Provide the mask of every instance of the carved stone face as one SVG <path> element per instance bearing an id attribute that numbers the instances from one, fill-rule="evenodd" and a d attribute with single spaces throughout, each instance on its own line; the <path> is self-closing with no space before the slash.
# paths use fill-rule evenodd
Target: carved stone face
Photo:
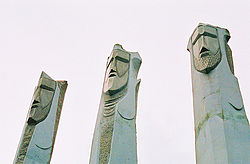
<path id="1" fill-rule="evenodd" d="M 192 36 L 192 44 L 193 56 L 194 66 L 197 71 L 204 73 L 208 73 L 212 70 L 218 65 L 221 60 L 221 55 L 218 38 L 217 37 L 217 33 L 216 29 L 210 26 L 202 25 L 200 25 L 195 31 Z"/>
<path id="2" fill-rule="evenodd" d="M 33 124 L 35 125 L 44 120 L 47 116 L 50 110 L 51 105 L 55 90 L 56 84 L 53 80 L 45 78 L 41 78 L 39 82 L 39 84 L 35 91 L 33 98 L 32 106 L 31 107 L 28 120 L 28 124 Z"/>
<path id="3" fill-rule="evenodd" d="M 123 51 L 119 50 L 113 50 L 109 58 L 108 59 L 106 70 L 104 86 L 104 93 L 108 95 L 113 95 L 121 91 L 127 86 L 129 74 L 129 65 L 130 55 L 127 53 Z"/>

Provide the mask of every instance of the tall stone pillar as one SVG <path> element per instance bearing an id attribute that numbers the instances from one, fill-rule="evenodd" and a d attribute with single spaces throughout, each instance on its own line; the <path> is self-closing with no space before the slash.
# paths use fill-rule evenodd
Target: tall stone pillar
<path id="1" fill-rule="evenodd" d="M 38 84 L 36 88 L 33 96 L 31 105 L 29 109 L 23 132 L 16 155 L 13 164 L 49 164 L 51 159 L 52 153 L 59 121 L 65 93 L 67 86 L 67 81 L 55 81 L 42 71 Z"/>
<path id="2" fill-rule="evenodd" d="M 189 40 L 188 49 L 191 55 L 191 66 L 193 95 L 193 101 L 195 125 L 195 137 L 196 159 L 196 164 L 246 164 L 250 163 L 250 129 L 248 120 L 245 111 L 241 94 L 239 87 L 238 81 L 234 74 L 234 70 L 231 50 L 228 44 L 230 37 L 229 31 L 225 29 L 207 24 L 199 24 L 193 33 Z"/>
<path id="3" fill-rule="evenodd" d="M 115 44 L 112 52 L 108 59 L 106 69 L 101 99 L 93 138 L 90 159 L 90 164 L 137 164 L 136 125 L 137 96 L 140 80 L 137 80 L 137 76 L 141 63 L 141 59 L 138 53 L 125 51 L 121 45 Z"/>

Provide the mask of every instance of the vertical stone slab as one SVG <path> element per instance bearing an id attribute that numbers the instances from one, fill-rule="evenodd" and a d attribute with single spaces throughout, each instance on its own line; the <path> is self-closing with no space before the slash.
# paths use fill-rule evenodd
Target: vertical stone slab
<path id="1" fill-rule="evenodd" d="M 121 45 L 115 44 L 107 62 L 105 75 L 101 99 L 92 144 L 90 159 L 89 164 L 137 164 L 137 156 L 136 133 L 136 122 L 137 100 L 137 95 L 140 82 L 137 78 L 137 76 L 141 63 L 141 59 L 138 53 L 125 51 Z"/>
<path id="2" fill-rule="evenodd" d="M 250 163 L 250 129 L 248 119 L 247 119 L 237 78 L 234 75 L 234 70 L 231 50 L 227 42 L 230 38 L 229 30 L 214 26 L 200 23 L 193 33 L 189 40 L 188 49 L 191 59 L 191 67 L 193 94 L 193 100 L 195 128 L 195 137 L 196 159 L 196 164 L 245 164 Z"/>
<path id="3" fill-rule="evenodd" d="M 51 78 L 43 72 L 42 73 L 39 80 L 38 85 L 35 90 L 32 100 L 31 106 L 28 113 L 23 132 L 16 155 L 13 164 L 49 164 L 51 159 L 54 144 L 60 117 L 63 101 L 67 86 L 67 81 L 56 81 Z"/>

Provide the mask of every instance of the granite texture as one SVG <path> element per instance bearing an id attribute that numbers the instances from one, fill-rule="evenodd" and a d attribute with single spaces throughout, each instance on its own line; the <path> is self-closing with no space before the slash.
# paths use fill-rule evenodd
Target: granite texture
<path id="1" fill-rule="evenodd" d="M 247 119 L 237 78 L 234 75 L 232 52 L 228 44 L 230 37 L 229 31 L 223 28 L 218 27 L 206 24 L 199 24 L 193 33 L 189 40 L 188 49 L 190 53 L 193 94 L 194 119 L 195 125 L 195 137 L 196 159 L 196 164 L 245 164 L 250 163 L 250 129 L 248 119 Z"/>
<path id="2" fill-rule="evenodd" d="M 101 99 L 92 144 L 90 159 L 89 164 L 115 164 L 119 163 L 124 164 L 137 164 L 136 127 L 135 123 L 137 106 L 137 95 L 140 82 L 137 78 L 137 76 L 141 63 L 141 59 L 138 53 L 130 52 L 124 50 L 120 44 L 115 44 L 112 52 L 108 59 L 105 74 Z"/>
<path id="3" fill-rule="evenodd" d="M 32 100 L 31 106 L 28 112 L 27 120 L 26 120 L 23 132 L 17 151 L 13 164 L 49 164 L 51 159 L 54 144 L 60 117 L 63 101 L 67 86 L 67 81 L 56 81 L 49 77 L 46 73 L 42 72 L 39 80 L 38 85 L 35 90 Z"/>

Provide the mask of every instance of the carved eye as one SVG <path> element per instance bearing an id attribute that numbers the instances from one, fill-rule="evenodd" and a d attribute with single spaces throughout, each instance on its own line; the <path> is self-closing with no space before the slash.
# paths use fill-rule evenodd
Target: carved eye
<path id="1" fill-rule="evenodd" d="M 54 91 L 54 89 L 46 85 L 42 84 L 41 84 L 40 88 L 50 91 Z"/>

